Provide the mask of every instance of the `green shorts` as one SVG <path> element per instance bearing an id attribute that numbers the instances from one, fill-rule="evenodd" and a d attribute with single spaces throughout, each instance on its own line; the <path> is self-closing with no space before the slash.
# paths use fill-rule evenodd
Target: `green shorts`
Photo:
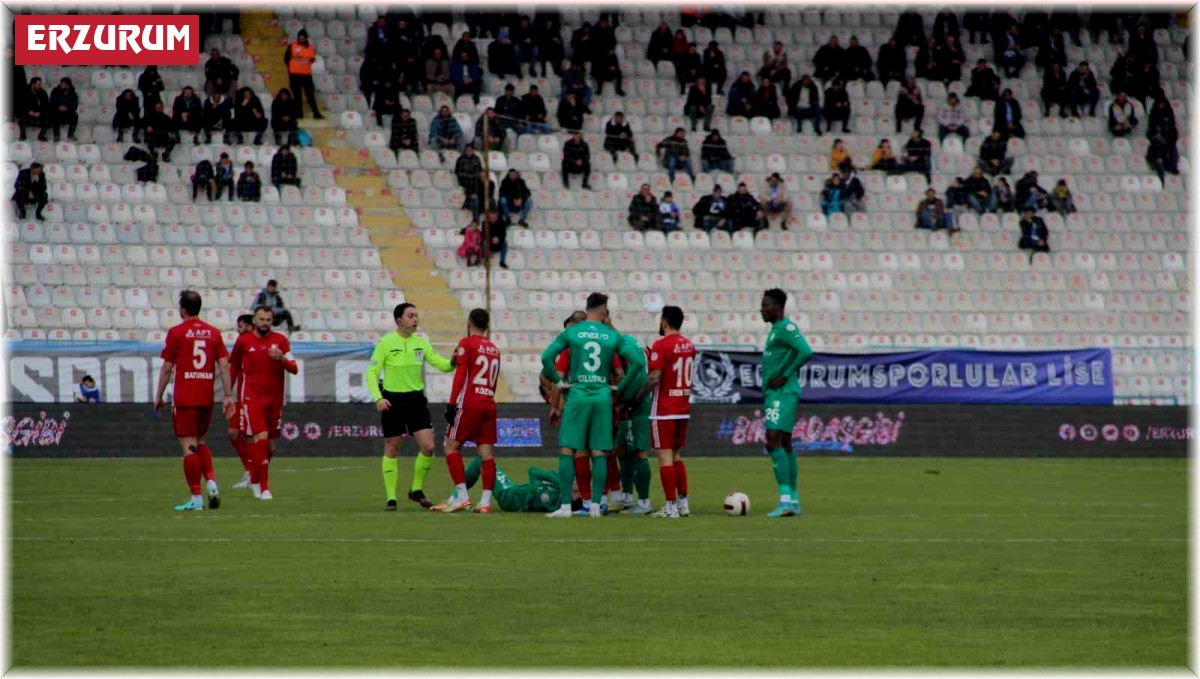
<path id="1" fill-rule="evenodd" d="M 636 416 L 629 421 L 629 426 L 626 432 L 624 440 L 627 453 L 645 452 L 650 449 L 650 421 L 648 416 Z"/>
<path id="2" fill-rule="evenodd" d="M 763 409 L 765 422 L 765 429 L 769 431 L 780 431 L 791 434 L 795 426 L 798 407 L 799 395 L 793 392 L 779 391 L 764 391 Z"/>
<path id="3" fill-rule="evenodd" d="M 623 419 L 618 421 L 616 432 L 614 436 L 614 446 L 625 446 L 626 451 L 630 450 L 628 441 L 630 433 L 630 419 Z"/>
<path id="4" fill-rule="evenodd" d="M 561 420 L 559 441 L 560 447 L 578 451 L 586 450 L 595 451 L 611 451 L 613 447 L 613 407 L 610 399 L 590 401 L 572 401 L 569 396 Z"/>

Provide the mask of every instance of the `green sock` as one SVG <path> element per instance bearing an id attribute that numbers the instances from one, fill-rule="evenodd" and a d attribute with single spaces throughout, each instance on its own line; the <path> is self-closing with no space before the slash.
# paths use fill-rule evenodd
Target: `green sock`
<path id="1" fill-rule="evenodd" d="M 423 486 L 426 478 L 433 465 L 433 456 L 423 454 L 418 452 L 414 460 L 414 476 L 411 488 L 411 492 L 423 491 Z"/>
<path id="2" fill-rule="evenodd" d="M 472 488 L 476 483 L 481 475 L 482 463 L 482 458 L 476 456 L 466 467 L 464 471 L 464 482 L 468 489 Z"/>
<path id="3" fill-rule="evenodd" d="M 634 454 L 627 454 L 619 459 L 622 492 L 628 495 L 633 493 L 636 458 Z"/>
<path id="4" fill-rule="evenodd" d="M 397 497 L 398 466 L 398 458 L 382 457 L 382 472 L 388 501 L 395 501 Z"/>
<path id="5" fill-rule="evenodd" d="M 797 453 L 793 450 L 786 451 L 789 467 L 789 472 L 790 494 L 794 502 L 799 502 L 798 485 L 798 458 Z"/>
<path id="6" fill-rule="evenodd" d="M 561 497 L 560 504 L 570 506 L 572 495 L 572 487 L 575 481 L 574 455 L 560 454 L 558 460 L 558 475 Z"/>
<path id="7" fill-rule="evenodd" d="M 790 482 L 790 467 L 786 451 L 782 448 L 777 448 L 770 451 L 770 455 L 775 479 L 781 496 L 790 496 L 791 489 Z"/>
<path id="8" fill-rule="evenodd" d="M 634 481 L 639 499 L 648 500 L 650 496 L 651 470 L 650 462 L 648 458 L 638 458 L 634 467 Z"/>
<path id="9" fill-rule="evenodd" d="M 599 504 L 604 502 L 607 483 L 607 463 L 606 456 L 602 455 L 593 455 L 592 460 L 592 495 L 593 501 Z"/>

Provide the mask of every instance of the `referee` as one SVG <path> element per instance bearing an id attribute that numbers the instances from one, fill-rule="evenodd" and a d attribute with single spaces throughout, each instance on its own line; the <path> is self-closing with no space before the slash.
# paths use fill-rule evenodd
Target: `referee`
<path id="1" fill-rule="evenodd" d="M 393 314 L 398 330 L 383 337 L 373 352 L 366 376 L 367 386 L 380 413 L 385 441 L 382 471 L 387 497 L 386 511 L 397 511 L 398 456 L 403 435 L 407 434 L 413 437 L 419 449 L 414 461 L 414 478 L 408 497 L 427 509 L 432 505 L 423 492 L 424 481 L 433 464 L 435 445 L 431 418 L 424 390 L 424 364 L 428 363 L 441 372 L 451 372 L 454 368 L 453 362 L 436 353 L 427 339 L 415 334 L 418 327 L 418 311 L 412 303 L 402 303 L 395 307 Z M 379 381 L 381 369 L 383 373 L 383 388 L 381 392 Z"/>

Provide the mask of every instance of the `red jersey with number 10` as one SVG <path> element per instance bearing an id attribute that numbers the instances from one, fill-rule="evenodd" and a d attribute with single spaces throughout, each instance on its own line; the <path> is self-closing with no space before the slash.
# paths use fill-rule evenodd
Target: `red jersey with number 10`
<path id="1" fill-rule="evenodd" d="M 690 400 L 694 361 L 696 352 L 692 342 L 680 334 L 676 333 L 664 337 L 655 342 L 651 349 L 648 366 L 649 371 L 661 370 L 661 378 L 654 388 L 650 419 L 690 419 Z"/>
<path id="2" fill-rule="evenodd" d="M 171 328 L 167 334 L 161 358 L 175 366 L 173 393 L 173 405 L 181 407 L 212 407 L 214 403 L 214 383 L 218 370 L 217 361 L 228 356 L 220 331 L 213 326 L 197 318 L 190 318 Z"/>
<path id="3" fill-rule="evenodd" d="M 501 359 L 500 351 L 485 337 L 477 335 L 464 338 L 460 342 L 455 352 L 456 360 L 456 370 L 452 386 L 451 401 L 461 409 L 496 409 L 495 394 L 498 381 Z"/>
<path id="4" fill-rule="evenodd" d="M 286 335 L 273 331 L 261 338 L 256 331 L 250 331 L 240 336 L 236 342 L 231 355 L 231 366 L 235 381 L 240 378 L 237 400 L 243 403 L 252 400 L 282 405 L 284 396 L 284 383 L 285 363 L 294 363 L 295 360 L 290 351 L 290 343 Z M 277 347 L 284 355 L 284 361 L 278 361 L 270 357 L 271 346 Z"/>

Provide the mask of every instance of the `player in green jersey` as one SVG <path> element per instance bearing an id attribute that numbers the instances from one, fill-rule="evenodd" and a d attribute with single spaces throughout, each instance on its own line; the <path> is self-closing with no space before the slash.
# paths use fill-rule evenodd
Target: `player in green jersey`
<path id="1" fill-rule="evenodd" d="M 529 478 L 527 483 L 519 484 L 501 468 L 497 467 L 496 473 L 495 498 L 500 508 L 506 512 L 550 512 L 558 509 L 563 498 L 557 472 L 533 467 L 528 470 Z M 478 480 L 481 474 L 482 462 L 479 458 L 474 458 L 464 471 L 465 484 L 469 490 Z M 582 507 L 582 500 L 572 500 L 573 493 L 567 492 L 565 500 L 573 504 L 577 501 Z"/>
<path id="2" fill-rule="evenodd" d="M 635 384 L 630 385 L 628 393 L 618 394 L 622 414 L 615 443 L 620 466 L 622 497 L 615 501 L 610 497 L 609 511 L 618 511 L 632 507 L 632 515 L 652 514 L 649 496 L 650 486 L 650 464 L 648 458 L 650 443 L 650 417 L 652 405 L 651 398 L 643 393 L 648 375 L 643 367 Z M 622 341 L 645 355 L 645 350 L 631 335 L 624 335 Z M 638 503 L 634 506 L 633 489 L 637 487 Z M 634 367 L 626 366 L 627 372 Z"/>
<path id="3" fill-rule="evenodd" d="M 779 289 L 771 289 L 764 292 L 760 309 L 763 321 L 771 325 L 762 358 L 762 376 L 764 387 L 764 410 L 767 445 L 780 495 L 779 505 L 767 515 L 773 518 L 801 515 L 798 491 L 798 474 L 797 457 L 792 445 L 791 434 L 795 424 L 801 390 L 798 379 L 799 370 L 814 353 L 794 322 L 785 316 L 787 294 Z"/>
<path id="4" fill-rule="evenodd" d="M 570 487 L 575 477 L 574 459 L 576 451 L 590 451 L 593 458 L 592 497 L 598 501 L 603 495 L 607 484 L 607 462 L 604 455 L 613 449 L 612 390 L 608 382 L 614 353 L 635 365 L 644 365 L 644 353 L 622 344 L 619 333 L 603 323 L 607 315 L 607 295 L 593 293 L 587 298 L 586 320 L 563 331 L 542 353 L 543 374 L 547 379 L 555 381 L 558 388 L 567 392 L 560 428 L 560 448 L 559 465 L 560 487 Z M 555 360 L 563 349 L 570 349 L 570 364 L 565 376 L 555 369 Z M 622 394 L 637 377 L 638 370 L 629 370 L 615 390 Z M 558 510 L 547 515 L 552 518 L 569 518 L 571 514 L 570 503 L 563 503 Z M 594 501 L 589 514 L 594 518 L 601 516 L 600 504 Z"/>

